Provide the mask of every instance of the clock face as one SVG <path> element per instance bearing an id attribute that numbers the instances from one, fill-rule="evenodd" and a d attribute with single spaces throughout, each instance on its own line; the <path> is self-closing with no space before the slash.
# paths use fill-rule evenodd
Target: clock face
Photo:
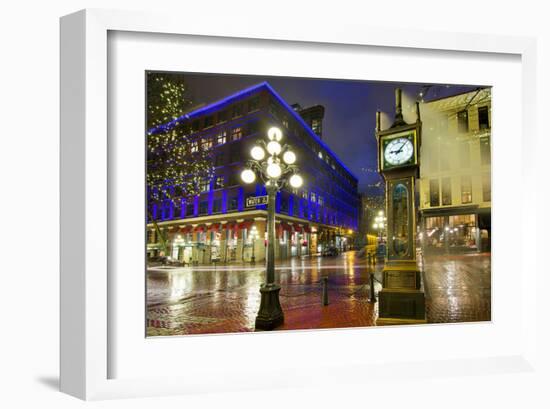
<path id="1" fill-rule="evenodd" d="M 401 137 L 391 140 L 386 146 L 384 152 L 384 157 L 387 163 L 391 165 L 400 165 L 405 163 L 410 160 L 414 153 L 414 149 L 412 141 L 405 137 Z"/>

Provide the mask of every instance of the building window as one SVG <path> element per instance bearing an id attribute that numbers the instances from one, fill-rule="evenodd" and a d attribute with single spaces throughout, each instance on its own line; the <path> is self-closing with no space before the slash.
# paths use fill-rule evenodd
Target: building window
<path id="1" fill-rule="evenodd" d="M 470 167 L 470 147 L 469 142 L 464 142 L 459 145 L 460 159 L 460 164 L 462 168 L 465 168 Z"/>
<path id="2" fill-rule="evenodd" d="M 258 110 L 260 105 L 260 97 L 258 96 L 253 98 L 248 101 L 248 111 L 251 112 Z"/>
<path id="3" fill-rule="evenodd" d="M 324 205 L 324 200 L 322 196 L 319 196 L 318 199 L 318 203 L 320 206 Z"/>
<path id="4" fill-rule="evenodd" d="M 213 213 L 220 213 L 221 211 L 221 204 L 222 200 L 221 199 L 217 199 L 213 201 Z"/>
<path id="5" fill-rule="evenodd" d="M 221 123 L 227 121 L 228 115 L 227 109 L 218 113 L 218 123 Z"/>
<path id="6" fill-rule="evenodd" d="M 241 139 L 243 135 L 242 128 L 240 127 L 235 127 L 237 128 L 233 128 L 231 132 L 231 137 L 233 141 Z"/>
<path id="7" fill-rule="evenodd" d="M 279 116 L 279 110 L 274 100 L 270 99 L 269 106 L 269 110 L 270 114 L 276 118 L 280 117 Z"/>
<path id="8" fill-rule="evenodd" d="M 193 216 L 194 214 L 194 205 L 192 202 L 191 204 L 187 204 L 186 209 L 186 216 Z"/>
<path id="9" fill-rule="evenodd" d="M 199 141 L 195 140 L 191 142 L 191 150 L 192 154 L 194 152 L 198 152 L 198 142 Z"/>
<path id="10" fill-rule="evenodd" d="M 248 124 L 248 133 L 249 135 L 257 133 L 259 130 L 259 122 L 257 121 L 253 121 Z"/>
<path id="11" fill-rule="evenodd" d="M 173 219 L 178 219 L 182 217 L 181 212 L 182 208 L 181 207 L 181 203 L 174 203 L 173 212 Z"/>
<path id="12" fill-rule="evenodd" d="M 235 148 L 231 150 L 230 159 L 230 163 L 232 163 L 239 162 L 241 158 L 240 150 L 235 147 L 232 148 Z"/>
<path id="13" fill-rule="evenodd" d="M 210 150 L 208 149 L 212 148 L 212 139 L 209 137 L 203 137 L 201 141 L 201 147 L 203 151 Z"/>
<path id="14" fill-rule="evenodd" d="M 322 132 L 322 121 L 318 119 L 313 119 L 311 123 L 311 127 L 313 131 L 313 132 L 319 136 L 321 136 Z"/>
<path id="15" fill-rule="evenodd" d="M 196 120 L 192 122 L 191 127 L 191 131 L 194 132 L 198 131 L 200 126 L 200 124 L 199 120 Z"/>
<path id="16" fill-rule="evenodd" d="M 483 174 L 482 177 L 482 191 L 483 201 L 487 201 L 485 202 L 491 201 L 491 175 L 489 174 Z"/>
<path id="17" fill-rule="evenodd" d="M 213 116 L 209 116 L 205 118 L 204 123 L 204 128 L 210 127 L 213 126 L 214 121 L 214 117 Z"/>
<path id="18" fill-rule="evenodd" d="M 232 116 L 234 118 L 241 116 L 242 116 L 243 112 L 243 108 L 242 104 L 238 104 L 233 107 Z"/>
<path id="19" fill-rule="evenodd" d="M 227 186 L 234 186 L 239 185 L 240 181 L 240 177 L 238 173 L 234 172 L 233 172 L 228 176 Z"/>
<path id="20" fill-rule="evenodd" d="M 209 179 L 205 178 L 201 178 L 200 182 L 199 183 L 199 191 L 202 192 L 208 192 L 210 189 L 210 183 Z"/>
<path id="21" fill-rule="evenodd" d="M 461 181 L 461 200 L 463 204 L 470 203 L 472 202 L 472 183 L 471 176 L 462 176 Z"/>
<path id="22" fill-rule="evenodd" d="M 208 212 L 208 201 L 201 201 L 199 205 L 199 214 L 202 215 L 207 214 Z"/>
<path id="23" fill-rule="evenodd" d="M 452 203 L 452 191 L 451 178 L 446 177 L 448 178 L 443 178 L 441 182 L 442 201 L 442 205 L 451 205 Z"/>
<path id="24" fill-rule="evenodd" d="M 458 127 L 458 132 L 463 133 L 469 132 L 468 131 L 468 110 L 464 110 L 457 113 Z"/>
<path id="25" fill-rule="evenodd" d="M 224 176 L 217 176 L 214 183 L 214 189 L 219 189 L 224 187 Z"/>
<path id="26" fill-rule="evenodd" d="M 490 127 L 489 122 L 489 111 L 487 106 L 483 106 L 485 107 L 479 107 L 478 110 L 478 119 L 479 129 L 482 130 L 488 129 Z"/>
<path id="27" fill-rule="evenodd" d="M 232 211 L 237 210 L 238 206 L 238 197 L 236 196 L 234 196 L 230 198 L 228 202 L 228 211 Z"/>
<path id="28" fill-rule="evenodd" d="M 440 194 L 439 183 L 439 179 L 431 179 L 429 182 L 430 204 L 430 206 L 434 207 L 440 205 Z"/>
<path id="29" fill-rule="evenodd" d="M 305 190 L 303 191 L 302 192 L 302 198 L 307 199 L 308 199 L 308 192 L 309 191 Z"/>
<path id="30" fill-rule="evenodd" d="M 216 167 L 223 166 L 224 162 L 224 157 L 223 152 L 220 152 L 219 154 L 215 156 L 214 162 L 214 166 Z"/>
<path id="31" fill-rule="evenodd" d="M 317 198 L 316 195 L 316 193 L 312 192 L 311 195 L 311 201 L 315 203 Z"/>
<path id="32" fill-rule="evenodd" d="M 289 208 L 288 203 L 288 198 L 286 197 L 282 197 L 281 195 L 280 207 L 280 211 L 283 213 L 288 213 Z"/>
<path id="33" fill-rule="evenodd" d="M 490 138 L 488 136 L 480 138 L 480 143 L 481 163 L 483 165 L 489 165 L 491 161 Z"/>
<path id="34" fill-rule="evenodd" d="M 225 144 L 227 139 L 227 131 L 222 129 L 216 137 L 216 142 L 218 145 Z"/>

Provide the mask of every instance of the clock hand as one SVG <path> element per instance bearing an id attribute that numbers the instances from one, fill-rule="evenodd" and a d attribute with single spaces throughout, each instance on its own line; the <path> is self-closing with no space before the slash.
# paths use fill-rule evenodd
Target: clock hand
<path id="1" fill-rule="evenodd" d="M 402 150 L 404 146 L 407 142 L 406 140 L 399 148 L 400 149 L 390 151 L 390 153 L 400 153 Z"/>

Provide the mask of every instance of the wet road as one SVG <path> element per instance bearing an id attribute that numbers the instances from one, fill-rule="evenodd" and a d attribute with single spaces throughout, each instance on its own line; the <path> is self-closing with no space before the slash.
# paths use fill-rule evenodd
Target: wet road
<path id="1" fill-rule="evenodd" d="M 250 264 L 212 267 L 159 268 L 149 269 L 147 277 L 147 332 L 148 336 L 240 332 L 254 331 L 254 321 L 259 308 L 260 298 L 259 288 L 264 279 L 264 264 L 257 263 L 254 267 Z M 374 325 L 378 311 L 378 303 L 368 303 L 369 285 L 369 271 L 365 258 L 360 257 L 354 252 L 348 252 L 336 257 L 311 257 L 277 262 L 276 279 L 281 285 L 280 300 L 285 316 L 285 324 L 277 329 L 301 329 L 357 327 Z M 485 320 L 490 316 L 490 256 L 484 255 L 452 256 L 445 258 L 428 258 L 424 260 L 425 269 L 428 321 L 433 322 L 447 322 Z M 321 302 L 322 289 L 321 280 L 324 276 L 328 277 L 329 306 L 323 306 Z M 375 266 L 375 277 L 381 282 L 381 263 Z M 376 281 L 375 291 L 382 287 Z"/>

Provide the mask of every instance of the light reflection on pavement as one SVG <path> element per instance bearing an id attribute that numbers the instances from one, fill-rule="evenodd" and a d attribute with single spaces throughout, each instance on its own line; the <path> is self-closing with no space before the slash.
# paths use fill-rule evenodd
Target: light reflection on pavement
<path id="1" fill-rule="evenodd" d="M 254 331 L 254 324 L 260 301 L 259 287 L 264 280 L 265 270 L 263 264 L 251 264 L 210 267 L 160 268 L 149 269 L 147 277 L 148 335 L 169 335 L 215 333 Z M 285 316 L 285 324 L 277 329 L 335 328 L 374 325 L 378 305 L 368 303 L 369 277 L 366 260 L 357 256 L 351 251 L 335 257 L 317 257 L 297 258 L 277 262 L 276 281 L 281 284 L 280 300 Z M 321 306 L 321 278 L 328 277 L 329 306 Z"/>
<path id="2" fill-rule="evenodd" d="M 210 267 L 150 268 L 147 274 L 147 332 L 148 336 L 243 332 L 254 331 L 254 322 L 259 308 L 260 298 L 259 288 L 264 279 L 265 270 L 263 264 L 252 265 L 248 264 Z M 280 300 L 285 316 L 285 323 L 277 330 L 294 329 L 335 328 L 373 326 L 377 317 L 378 303 L 369 303 L 369 268 L 365 258 L 358 257 L 354 250 L 335 257 L 310 257 L 276 261 L 276 281 L 281 284 Z M 490 256 L 477 254 L 470 256 L 427 257 L 424 261 L 425 269 L 428 321 L 433 322 L 450 322 L 484 320 L 490 319 Z M 328 277 L 329 306 L 323 306 L 321 302 L 321 281 L 324 276 Z M 380 291 L 382 262 L 374 266 L 376 279 L 375 290 Z"/>

